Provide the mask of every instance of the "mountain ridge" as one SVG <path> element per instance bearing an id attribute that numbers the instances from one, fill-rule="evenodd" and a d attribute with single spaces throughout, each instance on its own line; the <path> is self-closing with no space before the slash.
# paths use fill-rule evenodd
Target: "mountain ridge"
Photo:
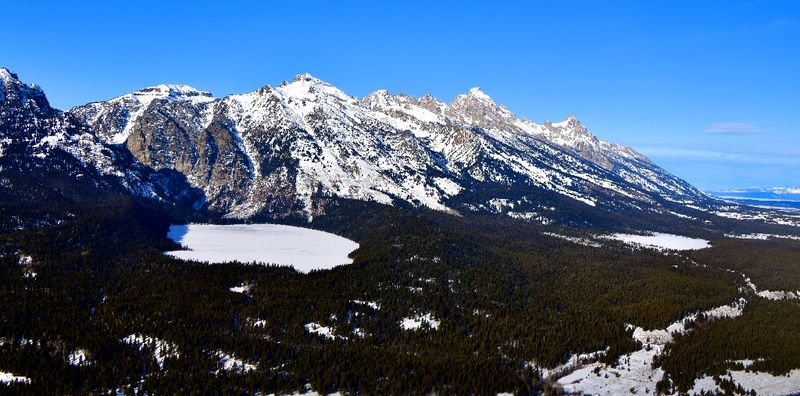
<path id="1" fill-rule="evenodd" d="M 598 139 L 572 114 L 562 121 L 539 124 L 517 116 L 476 87 L 447 104 L 430 95 L 419 97 L 379 90 L 359 99 L 305 72 L 276 87 L 266 85 L 254 91 L 220 98 L 186 85 L 164 84 L 145 88 L 104 101 L 90 103 L 64 111 L 62 115 L 85 127 L 84 135 L 100 153 L 102 146 L 126 150 L 145 168 L 156 173 L 172 171 L 182 175 L 192 189 L 202 191 L 204 198 L 194 203 L 222 217 L 244 219 L 262 215 L 273 216 L 301 215 L 309 218 L 324 213 L 327 198 L 357 199 L 391 205 L 400 202 L 452 213 L 495 213 L 549 222 L 547 211 L 566 199 L 586 210 L 674 213 L 687 205 L 702 207 L 709 205 L 712 198 L 657 166 L 633 149 Z M 72 145 L 76 139 L 44 139 L 49 146 L 60 145 L 83 163 L 93 163 Z M 105 173 L 126 175 L 128 164 Z M 25 86 L 11 72 L 5 72 L 17 86 Z M 40 89 L 44 101 L 40 107 L 54 113 Z"/>

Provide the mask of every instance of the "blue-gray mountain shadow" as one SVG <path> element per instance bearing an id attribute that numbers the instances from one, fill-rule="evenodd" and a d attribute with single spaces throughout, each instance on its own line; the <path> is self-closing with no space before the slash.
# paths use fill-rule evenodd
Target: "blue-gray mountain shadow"
<path id="1" fill-rule="evenodd" d="M 188 232 L 188 225 L 170 225 L 167 235 L 168 238 L 185 247 L 183 243 L 184 238 Z"/>

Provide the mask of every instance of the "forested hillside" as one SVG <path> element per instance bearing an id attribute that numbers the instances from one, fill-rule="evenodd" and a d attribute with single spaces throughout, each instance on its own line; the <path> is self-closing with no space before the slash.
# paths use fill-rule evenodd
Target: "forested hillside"
<path id="1" fill-rule="evenodd" d="M 583 246 L 542 234 L 543 227 L 504 217 L 459 217 L 343 200 L 328 214 L 310 225 L 356 239 L 362 246 L 352 254 L 355 264 L 303 275 L 289 268 L 242 264 L 208 265 L 177 261 L 160 253 L 175 247 L 164 236 L 171 215 L 120 196 L 101 208 L 56 225 L 3 233 L 0 370 L 30 378 L 30 384 L 12 383 L 3 390 L 36 393 L 87 393 L 119 388 L 162 394 L 220 391 L 236 393 L 294 391 L 309 386 L 318 392 L 401 393 L 447 393 L 557 390 L 537 369 L 559 366 L 574 354 L 606 350 L 600 360 L 612 364 L 619 355 L 639 349 L 626 324 L 659 329 L 693 311 L 727 304 L 740 295 L 741 277 L 716 266 L 727 251 L 712 250 L 691 256 L 633 249 L 610 242 L 601 248 Z M 719 362 L 718 347 L 729 357 L 764 357 L 757 368 L 782 373 L 798 365 L 788 344 L 776 351 L 768 345 L 793 339 L 797 302 L 752 302 L 741 318 L 708 322 L 674 343 L 662 363 L 678 389 L 685 389 L 695 376 L 719 374 L 717 363 L 682 368 L 700 352 Z M 400 325 L 406 317 L 430 317 L 418 330 L 404 330 Z M 310 322 L 326 328 L 328 333 L 309 332 Z M 79 364 L 69 358 L 78 350 L 87 359 Z M 786 243 L 782 251 L 797 250 L 797 243 Z M 769 332 L 752 327 L 768 321 Z M 228 289 L 247 284 L 243 294 Z M 708 337 L 726 342 L 719 345 L 704 341 Z M 764 262 L 751 268 L 755 271 L 771 264 Z"/>

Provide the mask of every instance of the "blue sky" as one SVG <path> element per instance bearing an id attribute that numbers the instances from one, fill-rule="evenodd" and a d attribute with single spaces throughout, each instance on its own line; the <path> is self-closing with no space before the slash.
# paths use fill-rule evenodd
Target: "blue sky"
<path id="1" fill-rule="evenodd" d="M 534 121 L 559 120 L 573 113 L 601 138 L 635 147 L 663 167 L 704 189 L 756 186 L 800 186 L 800 1 L 609 1 L 518 2 L 470 4 L 466 2 L 314 2 L 73 2 L 14 2 L 4 5 L 3 30 L 7 33 L 0 47 L 0 64 L 17 72 L 23 80 L 41 84 L 54 106 L 63 108 L 116 96 L 157 83 L 185 83 L 221 96 L 276 84 L 307 71 L 358 97 L 382 88 L 414 95 L 429 93 L 446 101 L 476 85 L 513 111 Z"/>

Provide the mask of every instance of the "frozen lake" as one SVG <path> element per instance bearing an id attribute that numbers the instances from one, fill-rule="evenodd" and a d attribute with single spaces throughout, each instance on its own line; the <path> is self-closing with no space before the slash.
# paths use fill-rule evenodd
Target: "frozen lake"
<path id="1" fill-rule="evenodd" d="M 358 244 L 345 238 L 325 232 L 299 227 L 271 224 L 242 224 L 234 225 L 189 224 L 187 225 L 171 225 L 167 237 L 191 250 L 170 251 L 165 254 L 178 258 L 213 263 L 223 263 L 232 261 L 253 262 L 291 266 L 302 273 L 317 269 L 329 269 L 339 265 L 349 264 L 353 261 L 347 257 L 349 253 L 358 248 Z"/>
<path id="2" fill-rule="evenodd" d="M 710 247 L 709 241 L 700 239 L 677 235 L 662 233 L 653 233 L 649 235 L 619 234 L 614 234 L 606 237 L 612 239 L 620 240 L 628 244 L 637 245 L 654 248 L 680 250 L 696 250 Z"/>

